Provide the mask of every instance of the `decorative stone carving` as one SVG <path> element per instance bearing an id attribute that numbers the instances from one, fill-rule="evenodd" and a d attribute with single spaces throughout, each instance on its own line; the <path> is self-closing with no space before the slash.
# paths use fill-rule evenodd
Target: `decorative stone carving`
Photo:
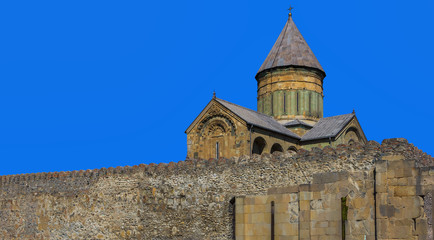
<path id="1" fill-rule="evenodd" d="M 225 114 L 224 114 L 222 110 L 216 107 L 212 107 L 209 111 L 207 115 L 199 124 L 197 131 L 198 134 L 203 135 L 204 133 L 207 135 L 215 135 L 211 133 L 215 131 L 222 133 L 220 134 L 222 135 L 225 133 L 230 132 L 235 135 L 236 130 L 234 122 L 230 119 L 230 117 Z"/>

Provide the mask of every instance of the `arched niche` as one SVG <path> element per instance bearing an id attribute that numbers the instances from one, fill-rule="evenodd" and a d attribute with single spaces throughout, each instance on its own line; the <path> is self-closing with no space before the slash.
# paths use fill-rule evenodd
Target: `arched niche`
<path id="1" fill-rule="evenodd" d="M 211 115 L 213 116 L 208 116 L 208 117 L 201 121 L 197 130 L 200 136 L 218 136 L 227 135 L 225 134 L 235 135 L 235 131 L 236 131 L 234 123 L 226 116 L 224 115 Z"/>
<path id="2" fill-rule="evenodd" d="M 260 137 L 256 137 L 253 143 L 252 153 L 255 154 L 262 154 L 267 144 L 264 138 Z"/>
<path id="3" fill-rule="evenodd" d="M 360 135 L 358 129 L 354 127 L 350 127 L 350 128 L 346 130 L 344 139 L 346 144 L 353 144 L 357 142 L 360 142 Z"/>
<path id="4" fill-rule="evenodd" d="M 204 134 L 205 132 L 205 135 L 217 137 L 218 136 L 222 136 L 226 134 L 229 130 L 229 126 L 223 121 L 220 119 L 215 119 L 211 121 L 205 129 Z"/>
<path id="5" fill-rule="evenodd" d="M 297 149 L 295 146 L 290 146 L 287 150 L 288 152 L 293 153 L 297 153 L 298 150 Z"/>
<path id="6" fill-rule="evenodd" d="M 272 145 L 270 152 L 271 154 L 277 151 L 279 152 L 283 152 L 283 149 L 281 145 L 277 143 L 276 143 Z"/>

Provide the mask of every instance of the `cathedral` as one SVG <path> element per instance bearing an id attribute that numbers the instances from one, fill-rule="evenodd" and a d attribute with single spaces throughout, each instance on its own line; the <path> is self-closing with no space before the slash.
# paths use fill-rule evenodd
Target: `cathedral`
<path id="1" fill-rule="evenodd" d="M 323 117 L 323 83 L 326 73 L 296 26 L 290 13 L 287 21 L 283 29 L 255 77 L 257 81 L 257 111 L 249 109 L 216 97 L 215 95 L 190 126 L 186 129 L 187 139 L 187 157 L 191 159 L 227 158 L 245 155 L 290 151 L 296 152 L 299 148 L 310 149 L 314 147 L 336 146 L 341 143 L 350 144 L 356 142 L 363 144 L 368 142 L 354 112 L 342 115 L 327 117 Z"/>

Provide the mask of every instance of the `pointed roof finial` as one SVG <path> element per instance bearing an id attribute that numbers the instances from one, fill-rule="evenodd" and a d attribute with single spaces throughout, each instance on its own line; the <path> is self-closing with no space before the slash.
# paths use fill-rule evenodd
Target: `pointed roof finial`
<path id="1" fill-rule="evenodd" d="M 354 108 L 352 113 L 355 114 L 355 110 Z"/>
<path id="2" fill-rule="evenodd" d="M 216 99 L 216 93 L 214 89 L 213 94 L 213 99 Z"/>
<path id="3" fill-rule="evenodd" d="M 289 12 L 288 16 L 289 15 L 290 18 L 292 15 L 292 9 L 294 9 L 290 4 L 289 10 L 288 8 Z"/>

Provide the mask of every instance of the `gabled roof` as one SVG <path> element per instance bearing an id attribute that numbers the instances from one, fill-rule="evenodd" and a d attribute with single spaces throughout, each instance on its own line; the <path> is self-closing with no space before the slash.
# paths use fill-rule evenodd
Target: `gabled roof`
<path id="1" fill-rule="evenodd" d="M 293 21 L 290 15 L 285 26 L 280 34 L 278 38 L 266 59 L 260 68 L 258 74 L 263 71 L 269 69 L 277 67 L 290 66 L 297 66 L 315 68 L 323 72 L 325 72 L 310 48 L 306 42 Z"/>
<path id="2" fill-rule="evenodd" d="M 309 128 L 312 128 L 313 126 L 304 122 L 299 120 L 300 119 L 295 119 L 295 120 L 288 122 L 284 124 L 282 124 L 286 127 L 293 127 L 298 126 L 302 125 L 300 126 L 305 126 Z"/>
<path id="3" fill-rule="evenodd" d="M 232 103 L 215 97 L 215 100 L 241 118 L 249 124 L 261 128 L 282 134 L 299 140 L 300 138 L 299 136 L 287 129 L 281 124 L 271 117 L 267 115 L 252 110 Z"/>
<path id="4" fill-rule="evenodd" d="M 284 125 L 281 124 L 273 118 L 267 115 L 235 104 L 218 98 L 213 98 L 195 120 L 188 128 L 185 133 L 187 133 L 207 111 L 212 104 L 219 103 L 248 124 L 260 128 L 291 137 L 302 142 L 307 141 L 334 138 L 349 124 L 351 120 L 355 118 L 355 114 L 353 113 L 329 117 L 320 119 L 313 127 L 306 123 L 297 119 L 289 122 Z M 312 127 L 308 132 L 301 137 L 297 135 L 284 126 L 296 126 L 298 125 Z"/>
<path id="5" fill-rule="evenodd" d="M 320 119 L 314 126 L 314 127 L 305 134 L 301 139 L 301 141 L 305 141 L 323 139 L 331 137 L 336 137 L 339 132 L 355 117 L 355 113 L 346 114 L 330 117 Z"/>

